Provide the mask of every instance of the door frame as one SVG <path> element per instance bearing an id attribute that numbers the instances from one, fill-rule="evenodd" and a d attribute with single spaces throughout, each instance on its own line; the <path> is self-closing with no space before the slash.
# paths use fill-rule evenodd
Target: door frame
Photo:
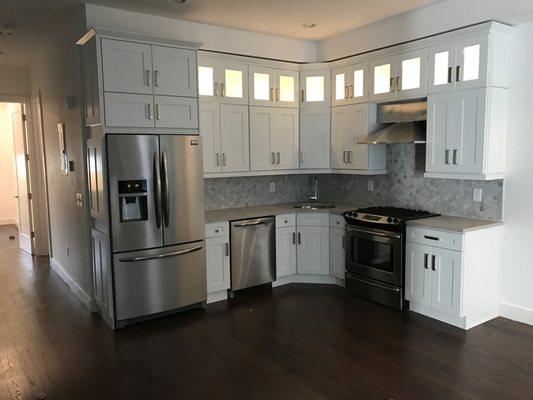
<path id="1" fill-rule="evenodd" d="M 29 185 L 32 196 L 30 207 L 30 217 L 35 235 L 33 239 L 33 247 L 34 255 L 41 256 L 51 255 L 52 257 L 49 212 L 47 174 L 43 122 L 40 95 L 40 91 L 36 94 L 31 96 L 20 96 L 0 95 L 0 102 L 21 104 L 27 117 L 26 122 L 25 140 L 28 146 L 27 150 L 29 155 L 28 169 Z"/>

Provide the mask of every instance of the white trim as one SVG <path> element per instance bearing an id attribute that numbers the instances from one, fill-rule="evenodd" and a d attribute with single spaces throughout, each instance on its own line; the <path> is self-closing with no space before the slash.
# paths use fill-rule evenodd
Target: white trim
<path id="1" fill-rule="evenodd" d="M 516 321 L 531 325 L 533 325 L 533 309 L 528 308 L 519 306 L 504 302 L 500 302 L 500 311 L 499 309 L 500 316 Z"/>
<path id="2" fill-rule="evenodd" d="M 16 219 L 10 218 L 0 218 L 0 225 L 14 225 L 18 227 L 18 223 Z"/>
<path id="3" fill-rule="evenodd" d="M 296 169 L 292 170 L 280 170 L 258 171 L 229 172 L 217 173 L 204 173 L 204 179 L 216 178 L 233 177 L 265 176 L 285 175 L 326 174 L 360 175 L 383 175 L 388 174 L 388 170 L 351 170 L 329 169 Z"/>
<path id="4" fill-rule="evenodd" d="M 275 287 L 284 285 L 292 283 L 300 283 L 323 284 L 337 284 L 335 277 L 327 275 L 311 275 L 296 274 L 292 275 L 286 276 L 280 278 L 273 282 L 272 286 Z"/>
<path id="5" fill-rule="evenodd" d="M 223 290 L 221 291 L 210 293 L 208 293 L 207 298 L 207 302 L 205 303 L 209 304 L 225 300 L 227 300 L 228 296 L 227 294 L 227 290 Z"/>
<path id="6" fill-rule="evenodd" d="M 480 180 L 484 181 L 505 179 L 505 173 L 491 174 L 473 174 L 451 173 L 432 173 L 424 172 L 424 178 L 452 179 L 473 180 Z"/>
<path id="7" fill-rule="evenodd" d="M 75 280 L 70 277 L 70 276 L 61 265 L 57 263 L 54 259 L 50 259 L 50 265 L 53 270 L 60 276 L 67 286 L 73 293 L 85 306 L 89 311 L 93 312 L 93 307 L 90 296 L 79 286 Z"/>

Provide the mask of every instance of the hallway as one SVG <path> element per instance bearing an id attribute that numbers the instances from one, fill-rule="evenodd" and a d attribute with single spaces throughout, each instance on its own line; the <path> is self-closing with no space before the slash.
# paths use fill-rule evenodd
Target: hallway
<path id="1" fill-rule="evenodd" d="M 533 390 L 533 328 L 500 318 L 466 332 L 418 315 L 393 311 L 347 295 L 342 288 L 326 285 L 288 285 L 268 291 L 254 291 L 237 297 L 230 303 L 222 302 L 208 306 L 205 311 L 198 310 L 131 326 L 116 333 L 109 331 L 100 318 L 90 314 L 74 296 L 55 272 L 50 269 L 46 258 L 32 258 L 19 249 L 17 241 L 7 238 L 17 233 L 14 227 L 0 227 L 0 399 L 231 399 L 467 399 L 529 399 Z"/>

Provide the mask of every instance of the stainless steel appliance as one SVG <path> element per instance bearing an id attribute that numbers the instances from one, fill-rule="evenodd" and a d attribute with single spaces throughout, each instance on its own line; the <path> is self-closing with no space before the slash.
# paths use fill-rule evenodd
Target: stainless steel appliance
<path id="1" fill-rule="evenodd" d="M 429 217 L 437 215 L 429 212 L 389 207 L 371 207 L 345 212 L 344 216 L 346 221 L 346 239 L 347 243 L 346 254 L 346 289 L 352 293 L 384 305 L 401 310 L 404 305 L 403 291 L 405 254 L 405 223 L 409 220 Z"/>
<path id="2" fill-rule="evenodd" d="M 107 135 L 108 185 L 113 259 L 115 314 L 118 328 L 139 318 L 144 318 L 204 302 L 207 298 L 204 238 L 204 214 L 202 156 L 200 137 L 191 135 L 117 135 Z"/>
<path id="3" fill-rule="evenodd" d="M 272 282 L 276 279 L 275 227 L 275 217 L 265 217 L 256 219 L 233 221 L 231 223 L 230 237 L 231 245 L 231 290 L 236 290 Z"/>

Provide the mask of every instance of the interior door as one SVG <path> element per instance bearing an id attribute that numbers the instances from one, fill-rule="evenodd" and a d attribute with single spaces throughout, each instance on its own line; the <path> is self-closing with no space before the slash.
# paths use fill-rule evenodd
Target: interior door
<path id="1" fill-rule="evenodd" d="M 32 236 L 33 226 L 32 207 L 30 182 L 29 173 L 29 165 L 27 157 L 28 152 L 27 133 L 27 127 L 24 118 L 23 106 L 20 105 L 17 110 L 12 113 L 12 119 L 14 142 L 15 161 L 17 181 L 17 193 L 19 220 L 19 244 L 22 249 L 30 254 L 34 253 L 34 245 Z"/>
<path id="2" fill-rule="evenodd" d="M 109 183 L 109 196 L 113 242 L 113 252 L 130 251 L 158 247 L 163 245 L 161 212 L 159 190 L 160 192 L 160 179 L 159 168 L 160 162 L 158 137 L 153 135 L 121 135 L 107 135 L 107 152 Z"/>
<path id="3" fill-rule="evenodd" d="M 164 242 L 166 246 L 202 240 L 205 236 L 204 195 L 201 137 L 192 135 L 159 135 L 161 158 L 162 204 Z"/>
<path id="4" fill-rule="evenodd" d="M 220 106 L 218 103 L 211 102 L 207 103 L 199 103 L 200 111 L 199 117 L 200 130 L 200 134 L 202 138 L 203 156 L 203 167 L 205 173 L 212 173 L 221 172 L 221 152 L 220 148 L 221 144 L 220 131 Z"/>
<path id="5" fill-rule="evenodd" d="M 108 39 L 102 39 L 103 79 L 104 91 L 111 92 L 148 94 L 153 94 L 151 45 L 124 41 Z"/>
<path id="6" fill-rule="evenodd" d="M 232 172 L 249 171 L 250 167 L 249 152 L 249 121 L 248 106 L 244 105 L 240 105 L 220 104 L 220 118 L 221 156 L 222 172 Z"/>
<path id="7" fill-rule="evenodd" d="M 196 97 L 197 93 L 197 83 L 196 51 L 192 50 L 152 45 L 153 67 L 153 78 L 154 94 L 159 95 Z"/>
<path id="8" fill-rule="evenodd" d="M 275 143 L 274 147 L 276 154 L 276 168 L 281 169 L 297 169 L 299 166 L 299 109 L 292 109 L 284 108 L 275 111 L 274 113 L 276 117 L 276 130 L 273 135 Z"/>

